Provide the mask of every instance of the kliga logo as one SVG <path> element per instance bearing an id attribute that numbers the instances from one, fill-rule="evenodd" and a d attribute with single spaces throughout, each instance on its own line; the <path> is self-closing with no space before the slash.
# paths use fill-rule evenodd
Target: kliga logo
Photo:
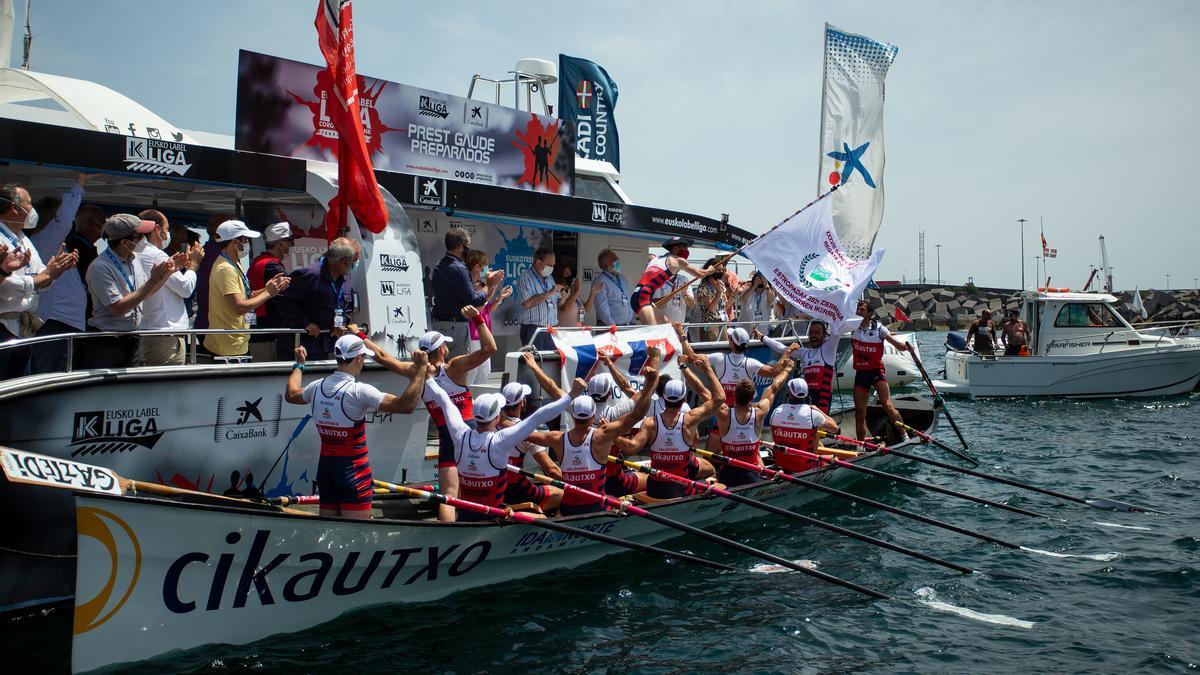
<path id="1" fill-rule="evenodd" d="M 158 408 L 124 409 L 74 412 L 71 443 L 73 456 L 133 451 L 138 448 L 152 449 L 165 432 L 158 431 Z"/>
<path id="2" fill-rule="evenodd" d="M 158 175 L 173 174 L 184 176 L 192 166 L 187 161 L 185 144 L 160 140 L 131 137 L 126 137 L 125 163 L 128 170 Z"/>
<path id="3" fill-rule="evenodd" d="M 409 263 L 404 255 L 400 255 L 381 253 L 378 257 L 379 264 L 381 271 L 394 272 L 407 272 L 409 269 Z"/>
<path id="4" fill-rule="evenodd" d="M 107 574 L 101 565 L 90 565 L 76 582 L 76 604 L 74 613 L 73 634 L 80 635 L 101 626 L 119 611 L 130 597 L 139 579 L 142 554 L 138 537 L 126 522 L 109 511 L 93 507 L 80 506 L 76 508 L 77 530 L 81 548 L 99 546 L 107 553 L 110 563 Z M 93 597 L 81 602 L 84 593 L 98 585 L 100 589 Z M 132 565 L 122 565 L 122 560 L 132 560 Z M 104 556 L 96 556 L 101 561 Z"/>
<path id="5" fill-rule="evenodd" d="M 425 116 L 446 119 L 449 113 L 447 100 L 424 95 L 419 96 L 419 114 Z"/>

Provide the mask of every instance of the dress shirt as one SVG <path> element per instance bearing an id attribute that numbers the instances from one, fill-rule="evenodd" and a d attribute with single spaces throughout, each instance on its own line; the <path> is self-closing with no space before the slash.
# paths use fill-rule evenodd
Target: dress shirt
<path id="1" fill-rule="evenodd" d="M 0 222 L 0 241 L 7 245 L 10 250 L 22 249 L 30 251 L 30 259 L 27 265 L 15 271 L 0 283 L 0 323 L 14 335 L 21 335 L 21 321 L 15 314 L 36 311 L 39 299 L 39 292 L 35 285 L 34 277 L 46 268 L 29 238 L 23 234 L 14 234 L 7 224 Z"/>
<path id="2" fill-rule="evenodd" d="M 532 325 L 545 327 L 558 326 L 558 311 L 559 293 L 555 292 L 541 302 L 530 308 L 525 308 L 523 303 L 531 298 L 549 291 L 555 287 L 555 281 L 549 277 L 543 277 L 531 266 L 517 278 L 517 292 L 518 300 L 522 305 L 520 309 L 518 323 L 524 325 Z"/>
<path id="3" fill-rule="evenodd" d="M 434 303 L 431 314 L 433 320 L 449 321 L 462 320 L 461 309 L 465 306 L 470 305 L 480 308 L 487 300 L 487 290 L 477 291 L 466 264 L 461 258 L 447 253 L 438 263 L 431 273 L 433 295 L 432 299 Z"/>
<path id="4" fill-rule="evenodd" d="M 162 288 L 142 302 L 143 317 L 140 328 L 147 330 L 160 329 L 188 329 L 189 324 L 185 301 L 196 290 L 197 274 L 190 269 L 177 272 L 170 275 Z M 143 245 L 137 254 L 137 260 L 140 265 L 144 277 L 148 279 L 154 266 L 169 260 L 169 255 L 147 240 L 143 240 Z"/>
<path id="5" fill-rule="evenodd" d="M 88 303 L 87 292 L 82 279 L 94 256 L 94 245 L 92 255 L 85 258 L 86 249 L 82 251 L 77 270 L 67 270 L 47 288 L 43 290 L 37 304 L 37 314 L 44 321 L 55 320 L 73 327 L 80 331 L 86 330 L 87 307 Z M 43 262 L 58 254 L 59 247 L 67 243 L 67 250 L 75 250 L 79 243 L 70 241 L 74 220 L 84 195 L 82 187 L 77 183 L 72 183 L 71 187 L 62 197 L 60 206 L 54 218 L 30 238 Z"/>
<path id="6" fill-rule="evenodd" d="M 132 331 L 141 327 L 142 309 L 140 305 L 136 305 L 123 315 L 114 315 L 109 309 L 109 305 L 119 300 L 147 282 L 136 252 L 130 261 L 123 260 L 110 250 L 106 250 L 88 268 L 86 277 L 88 289 L 93 301 L 93 315 L 89 321 L 90 325 L 101 331 Z"/>
<path id="7" fill-rule="evenodd" d="M 625 279 L 618 272 L 608 271 L 603 271 L 594 282 L 599 288 L 596 293 L 594 303 L 598 326 L 625 325 L 632 323 L 633 315 L 630 298 L 631 293 L 627 287 Z"/>

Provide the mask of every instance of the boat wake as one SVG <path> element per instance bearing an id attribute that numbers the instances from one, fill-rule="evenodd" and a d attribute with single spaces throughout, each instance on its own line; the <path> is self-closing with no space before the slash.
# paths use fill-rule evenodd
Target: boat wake
<path id="1" fill-rule="evenodd" d="M 939 601 L 933 588 L 923 587 L 916 590 L 915 594 L 919 603 L 932 609 L 946 612 L 982 622 L 1028 629 L 1034 626 L 1036 622 L 1021 620 L 1007 615 L 982 613 L 966 608 Z"/>
<path id="2" fill-rule="evenodd" d="M 1094 524 L 1106 527 L 1143 531 L 1152 531 L 1152 528 L 1148 527 L 1124 525 L 1113 523 L 1098 521 L 1093 521 Z"/>
<path id="3" fill-rule="evenodd" d="M 1021 550 L 1028 552 L 1055 558 L 1077 558 L 1105 562 L 1114 560 L 1122 555 L 1118 552 L 1097 554 L 1071 554 L 1061 553 L 1030 548 L 1022 546 Z"/>
<path id="4" fill-rule="evenodd" d="M 767 574 L 790 572 L 795 571 L 781 565 L 773 564 L 760 563 L 751 567 L 749 571 L 754 573 Z M 796 564 L 806 568 L 815 570 L 819 566 L 816 561 L 804 559 L 800 559 L 792 561 Z"/>

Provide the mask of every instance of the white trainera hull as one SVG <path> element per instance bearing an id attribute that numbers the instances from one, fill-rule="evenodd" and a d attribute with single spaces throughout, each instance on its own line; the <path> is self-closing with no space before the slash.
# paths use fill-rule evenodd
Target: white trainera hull
<path id="1" fill-rule="evenodd" d="M 154 499 L 78 494 L 76 498 L 79 544 L 72 668 L 82 672 L 115 663 L 143 660 L 169 651 L 214 643 L 245 644 L 271 635 L 310 628 L 354 609 L 375 604 L 431 601 L 459 591 L 580 565 L 625 549 L 519 524 L 378 520 L 361 522 L 290 515 L 253 509 L 195 505 Z M 739 521 L 764 512 L 720 498 L 697 496 L 651 507 L 660 514 L 696 526 Z M 558 519 L 563 523 L 647 544 L 684 535 L 642 518 L 599 514 Z M 787 507 L 825 496 L 790 484 L 768 482 L 737 489 L 745 495 Z M 812 479 L 841 487 L 864 475 L 844 469 L 812 471 Z M 875 467 L 893 460 L 891 456 L 865 455 L 855 461 Z"/>
<path id="2" fill-rule="evenodd" d="M 979 397 L 1052 396 L 1086 398 L 1164 396 L 1191 392 L 1200 380 L 1200 344 L 1185 343 L 1159 348 L 1114 350 L 1110 353 L 1016 357 L 985 357 L 975 354 L 951 351 L 946 353 L 946 383 L 938 383 L 939 391 Z"/>

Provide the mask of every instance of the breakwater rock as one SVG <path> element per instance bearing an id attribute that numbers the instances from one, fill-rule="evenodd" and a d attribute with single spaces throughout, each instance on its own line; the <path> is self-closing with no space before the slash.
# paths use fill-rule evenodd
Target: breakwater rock
<path id="1" fill-rule="evenodd" d="M 1019 292 L 1013 289 L 916 285 L 882 287 L 868 290 L 866 296 L 880 321 L 892 324 L 899 330 L 966 330 L 985 308 L 991 310 L 994 320 L 998 322 L 1006 310 L 1019 308 Z M 1142 301 L 1147 312 L 1148 321 L 1200 321 L 1200 289 L 1185 289 L 1174 291 L 1140 291 Z M 1133 291 L 1116 292 L 1118 311 L 1133 324 L 1143 320 L 1133 309 Z M 897 307 L 911 320 L 906 322 L 895 320 Z"/>

